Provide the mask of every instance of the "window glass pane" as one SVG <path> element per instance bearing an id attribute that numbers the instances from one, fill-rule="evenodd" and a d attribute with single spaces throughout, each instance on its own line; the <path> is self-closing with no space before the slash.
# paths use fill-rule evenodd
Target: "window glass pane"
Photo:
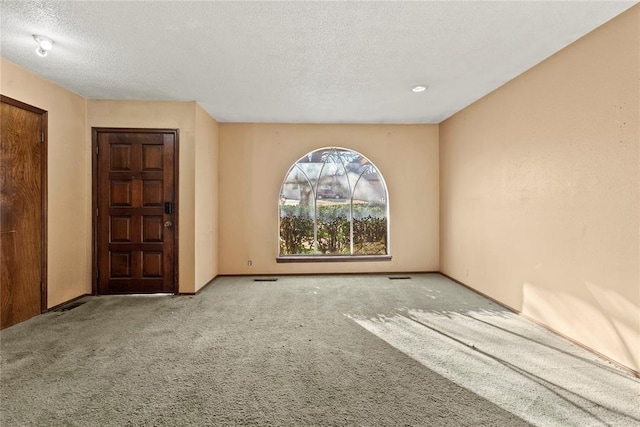
<path id="1" fill-rule="evenodd" d="M 348 201 L 318 201 L 317 206 L 317 218 L 318 236 L 317 249 L 319 254 L 330 255 L 349 255 L 351 250 L 350 237 L 350 209 Z"/>
<path id="2" fill-rule="evenodd" d="M 318 185 L 316 193 L 317 200 L 329 199 L 336 200 L 350 199 L 350 189 L 349 182 L 347 178 L 346 170 L 336 150 L 334 150 L 324 155 L 325 161 L 321 173 L 318 179 Z"/>
<path id="3" fill-rule="evenodd" d="M 324 152 L 321 157 L 325 162 L 318 180 L 318 185 L 316 195 L 317 223 L 317 249 L 319 254 L 332 255 L 347 255 L 351 254 L 350 219 L 350 189 L 345 168 L 338 150 L 332 149 Z"/>
<path id="4" fill-rule="evenodd" d="M 387 219 L 386 192 L 385 187 L 378 172 L 371 164 L 364 166 L 356 185 L 353 196 L 353 228 L 354 254 L 364 255 L 387 254 Z"/>
<path id="5" fill-rule="evenodd" d="M 353 193 L 353 199 L 359 203 L 386 204 L 386 190 L 382 180 L 377 170 L 372 165 L 368 164 L 367 166 L 362 168 L 359 177 L 356 178 L 357 183 Z"/>
<path id="6" fill-rule="evenodd" d="M 323 168 L 325 162 L 323 154 L 326 150 L 319 150 L 308 154 L 300 159 L 296 164 L 299 169 L 305 174 L 309 181 L 314 192 L 316 191 L 318 183 L 318 179 Z"/>
<path id="7" fill-rule="evenodd" d="M 280 253 L 284 255 L 305 254 L 314 254 L 314 203 L 313 192 L 309 182 L 300 168 L 294 167 L 287 176 L 281 188 L 280 201 Z"/>

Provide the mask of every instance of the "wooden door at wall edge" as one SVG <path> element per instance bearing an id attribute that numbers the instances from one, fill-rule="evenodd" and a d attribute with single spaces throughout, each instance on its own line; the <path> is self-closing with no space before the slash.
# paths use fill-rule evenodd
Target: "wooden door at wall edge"
<path id="1" fill-rule="evenodd" d="M 46 263 L 47 137 L 47 112 L 11 98 L 0 95 L 1 110 L 0 115 L 0 259 L 0 328 L 8 327 L 44 312 L 47 306 L 46 281 Z"/>
<path id="2" fill-rule="evenodd" d="M 178 132 L 174 129 L 143 129 L 93 128 L 94 168 L 94 207 L 96 211 L 96 219 L 94 223 L 95 253 L 95 279 L 94 294 L 107 294 L 176 293 L 177 287 L 177 169 Z"/>

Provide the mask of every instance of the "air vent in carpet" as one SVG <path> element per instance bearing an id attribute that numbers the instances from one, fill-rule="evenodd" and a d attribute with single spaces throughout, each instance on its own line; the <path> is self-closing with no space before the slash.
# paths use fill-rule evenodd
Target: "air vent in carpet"
<path id="1" fill-rule="evenodd" d="M 412 278 L 409 276 L 389 276 L 388 278 L 391 280 L 408 280 Z"/>
<path id="2" fill-rule="evenodd" d="M 256 278 L 255 277 L 254 282 L 274 282 L 278 280 L 278 278 Z"/>
<path id="3" fill-rule="evenodd" d="M 74 309 L 86 303 L 84 302 L 75 302 L 68 304 L 54 311 L 60 312 L 69 311 Z"/>

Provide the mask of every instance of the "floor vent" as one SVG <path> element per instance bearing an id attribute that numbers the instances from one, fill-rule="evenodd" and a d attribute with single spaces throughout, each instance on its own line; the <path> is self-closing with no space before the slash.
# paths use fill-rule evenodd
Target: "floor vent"
<path id="1" fill-rule="evenodd" d="M 66 305 L 54 311 L 61 312 L 63 312 L 72 310 L 86 303 L 84 302 L 75 302 Z"/>
<path id="2" fill-rule="evenodd" d="M 388 278 L 391 280 L 408 280 L 412 278 L 409 276 L 389 276 Z"/>
<path id="3" fill-rule="evenodd" d="M 278 278 L 256 278 L 255 277 L 254 282 L 274 282 L 278 280 Z"/>

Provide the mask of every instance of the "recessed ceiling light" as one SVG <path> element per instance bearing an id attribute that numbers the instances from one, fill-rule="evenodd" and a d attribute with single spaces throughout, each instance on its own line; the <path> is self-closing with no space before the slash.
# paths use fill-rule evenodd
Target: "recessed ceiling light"
<path id="1" fill-rule="evenodd" d="M 429 87 L 426 85 L 417 85 L 412 88 L 412 91 L 416 93 L 423 92 Z"/>
<path id="2" fill-rule="evenodd" d="M 49 51 L 52 49 L 54 42 L 50 39 L 46 37 L 38 35 L 33 35 L 34 40 L 38 43 L 39 47 L 36 49 L 36 53 L 40 56 L 42 57 L 46 57 Z"/>

